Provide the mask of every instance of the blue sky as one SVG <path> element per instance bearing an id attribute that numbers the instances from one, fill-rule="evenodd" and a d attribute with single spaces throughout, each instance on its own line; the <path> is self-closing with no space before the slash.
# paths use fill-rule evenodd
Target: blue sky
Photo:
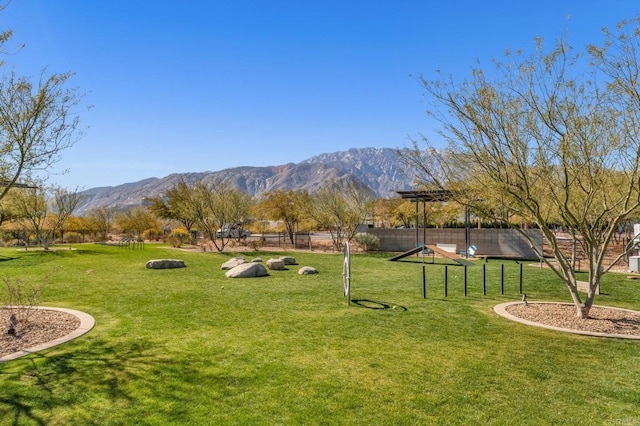
<path id="1" fill-rule="evenodd" d="M 286 1 L 223 0 L 219 1 L 75 0 L 13 0 L 0 15 L 0 27 L 14 29 L 14 43 L 26 43 L 24 50 L 6 57 L 8 68 L 35 78 L 44 66 L 50 72 L 75 72 L 72 84 L 79 87 L 91 109 L 80 111 L 85 134 L 77 144 L 64 152 L 54 171 L 70 170 L 66 175 L 52 175 L 49 180 L 70 189 L 117 185 L 178 172 L 198 172 L 238 166 L 264 166 L 298 162 L 317 154 L 361 147 L 403 147 L 420 134 L 433 135 L 436 124 L 427 120 L 423 91 L 412 75 L 433 76 L 436 69 L 463 79 L 478 59 L 485 65 L 508 49 L 532 50 L 534 37 L 540 36 L 550 43 L 562 36 L 577 48 L 602 40 L 601 28 L 640 14 L 640 4 L 635 0 L 459 1 L 394 0 L 366 1 Z"/>

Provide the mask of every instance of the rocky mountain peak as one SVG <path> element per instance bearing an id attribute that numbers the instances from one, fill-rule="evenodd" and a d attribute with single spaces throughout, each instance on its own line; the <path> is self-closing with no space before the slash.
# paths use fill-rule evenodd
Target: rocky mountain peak
<path id="1" fill-rule="evenodd" d="M 96 207 L 108 206 L 119 210 L 142 205 L 144 197 L 151 197 L 160 195 L 183 179 L 189 183 L 193 183 L 203 179 L 227 179 L 236 187 L 255 197 L 259 197 L 263 193 L 279 189 L 299 189 L 314 192 L 325 182 L 330 180 L 353 179 L 367 186 L 379 197 L 389 198 L 396 196 L 396 191 L 412 189 L 411 178 L 402 173 L 405 167 L 394 148 L 353 148 L 348 150 L 317 155 L 301 162 L 265 167 L 256 167 L 244 166 L 209 172 L 177 173 L 161 178 L 150 178 L 137 182 L 123 184 L 118 186 L 94 188 L 83 191 L 84 200 L 75 212 L 79 216 Z"/>

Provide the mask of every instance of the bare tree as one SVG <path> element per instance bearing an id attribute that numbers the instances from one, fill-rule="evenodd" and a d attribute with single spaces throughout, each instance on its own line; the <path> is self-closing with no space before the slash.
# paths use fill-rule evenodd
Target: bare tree
<path id="1" fill-rule="evenodd" d="M 482 216 L 498 222 L 508 223 L 516 216 L 537 226 L 551 245 L 555 261 L 551 261 L 538 254 L 563 281 L 570 293 L 579 318 L 588 317 L 601 277 L 614 264 L 604 265 L 604 256 L 619 224 L 640 208 L 640 97 L 637 77 L 640 73 L 638 20 L 620 24 L 616 35 L 606 31 L 608 41 L 601 47 L 589 46 L 589 55 L 577 55 L 565 42 L 559 41 L 549 53 L 544 53 L 541 40 L 535 53 L 527 58 L 507 56 L 506 62 L 497 62 L 491 75 L 478 68 L 473 70 L 470 80 L 457 84 L 450 77 L 432 81 L 420 78 L 434 106 L 429 113 L 443 124 L 441 135 L 450 143 L 445 152 L 437 153 L 425 138 L 429 150 L 421 150 L 418 143 L 402 152 L 406 162 L 428 182 L 451 191 L 459 202 L 472 208 Z M 575 238 L 589 260 L 589 285 L 586 297 L 579 292 L 571 257 L 561 250 L 556 236 L 550 226 L 553 222 L 562 224 Z M 525 238 L 529 238 L 525 230 L 519 228 Z"/>

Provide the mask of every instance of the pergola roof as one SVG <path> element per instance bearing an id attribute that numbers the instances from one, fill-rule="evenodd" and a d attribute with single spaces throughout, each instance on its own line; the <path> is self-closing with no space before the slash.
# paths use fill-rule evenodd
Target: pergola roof
<path id="1" fill-rule="evenodd" d="M 38 187 L 35 186 L 23 183 L 16 182 L 12 184 L 12 187 L 19 188 L 37 189 L 36 188 Z M 5 187 L 11 184 L 9 181 L 0 180 L 0 187 Z"/>
<path id="2" fill-rule="evenodd" d="M 395 191 L 404 199 L 410 199 L 415 202 L 415 201 L 430 202 L 436 202 L 449 201 L 453 196 L 453 192 L 446 190 L 424 190 L 420 191 Z"/>

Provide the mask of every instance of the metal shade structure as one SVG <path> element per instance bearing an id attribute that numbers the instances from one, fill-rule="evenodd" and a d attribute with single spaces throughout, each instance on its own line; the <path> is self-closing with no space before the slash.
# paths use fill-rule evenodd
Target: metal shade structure
<path id="1" fill-rule="evenodd" d="M 29 185 L 25 183 L 15 182 L 11 185 L 11 182 L 7 180 L 0 180 L 0 188 L 5 188 L 10 185 L 13 188 L 37 189 L 38 187 L 37 186 Z"/>
<path id="2" fill-rule="evenodd" d="M 11 183 L 10 181 L 4 180 L 0 180 L 0 187 L 4 188 L 10 185 L 15 188 L 33 189 L 37 189 L 37 186 L 30 185 L 23 183 L 16 182 L 12 184 Z"/>
<path id="3" fill-rule="evenodd" d="M 419 191 L 395 191 L 404 199 L 409 199 L 416 202 L 418 201 L 427 202 L 443 202 L 451 200 L 453 197 L 452 191 L 446 190 L 423 190 Z"/>
<path id="4" fill-rule="evenodd" d="M 416 247 L 420 247 L 419 238 L 419 214 L 418 203 L 437 202 L 446 202 L 453 199 L 453 192 L 448 190 L 440 189 L 435 190 L 403 191 L 396 191 L 396 193 L 400 195 L 402 199 L 408 199 L 416 203 L 416 222 L 415 226 L 416 230 Z M 468 257 L 468 249 L 470 242 L 470 219 L 468 206 L 465 206 L 465 256 Z M 427 224 L 426 211 L 423 207 L 424 222 L 423 235 L 423 245 L 426 245 L 426 230 Z"/>

